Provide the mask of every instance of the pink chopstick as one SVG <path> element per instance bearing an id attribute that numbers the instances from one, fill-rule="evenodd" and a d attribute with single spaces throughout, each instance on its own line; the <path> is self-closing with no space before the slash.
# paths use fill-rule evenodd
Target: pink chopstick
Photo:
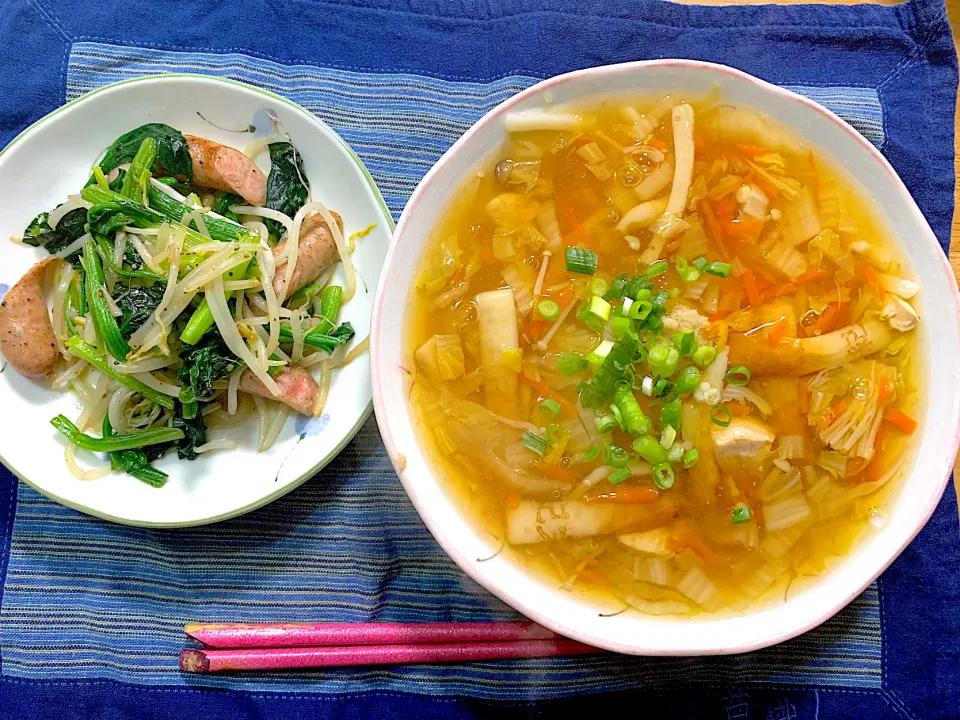
<path id="1" fill-rule="evenodd" d="M 341 647 L 267 648 L 219 650 L 201 649 L 183 649 L 180 655 L 180 667 L 184 672 L 199 673 L 211 673 L 229 671 L 261 671 L 375 665 L 458 662 L 518 658 L 537 658 L 601 653 L 600 649 L 567 639 L 553 639 L 462 643 L 453 642 L 421 644 L 365 645 Z"/>
<path id="2" fill-rule="evenodd" d="M 558 635 L 532 622 L 407 623 L 320 623 L 238 624 L 197 623 L 185 625 L 186 634 L 210 647 L 219 648 L 265 648 L 449 643 L 463 643 L 558 639 Z"/>

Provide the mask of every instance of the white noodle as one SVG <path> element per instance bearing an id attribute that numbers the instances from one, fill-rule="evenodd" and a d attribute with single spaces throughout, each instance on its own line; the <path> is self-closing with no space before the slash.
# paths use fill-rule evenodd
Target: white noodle
<path id="1" fill-rule="evenodd" d="M 552 254 L 550 250 L 544 250 L 543 254 L 543 258 L 537 280 L 536 281 L 533 292 L 534 300 L 538 299 L 541 293 L 543 283 L 550 258 Z"/>
<path id="2" fill-rule="evenodd" d="M 63 259 L 76 252 L 81 249 L 87 241 L 91 239 L 91 235 L 87 233 L 77 239 L 56 253 L 56 257 Z"/>
<path id="3" fill-rule="evenodd" d="M 293 227 L 293 220 L 287 215 L 278 211 L 273 209 L 246 205 L 235 205 L 230 207 L 231 211 L 239 215 L 244 215 L 269 218 L 278 222 L 290 233 Z"/>
<path id="4" fill-rule="evenodd" d="M 318 389 L 312 413 L 313 417 L 318 417 L 322 414 L 328 398 L 331 384 L 332 370 L 328 363 L 321 363 L 319 370 L 320 374 L 317 383 Z"/>
<path id="5" fill-rule="evenodd" d="M 85 360 L 79 360 L 70 365 L 52 378 L 51 385 L 54 390 L 65 390 L 71 383 L 83 370 L 87 364 Z"/>

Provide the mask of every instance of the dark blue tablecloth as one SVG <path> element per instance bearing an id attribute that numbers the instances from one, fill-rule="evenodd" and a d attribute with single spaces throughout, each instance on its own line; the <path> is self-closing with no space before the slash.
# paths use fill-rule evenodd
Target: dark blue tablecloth
<path id="1" fill-rule="evenodd" d="M 611 716 L 785 720 L 795 718 L 960 718 L 960 544 L 956 497 L 951 485 L 931 523 L 879 581 L 828 624 L 782 646 L 747 655 L 704 659 L 581 658 L 228 677 L 182 676 L 175 667 L 184 622 L 199 620 L 454 620 L 511 618 L 514 614 L 469 581 L 438 549 L 402 493 L 371 420 L 335 463 L 293 494 L 247 517 L 205 529 L 162 533 L 115 526 L 59 507 L 0 472 L 0 718 L 266 718 Z M 643 58 L 686 57 L 726 63 L 810 96 L 844 116 L 891 159 L 947 249 L 953 208 L 953 136 L 957 78 L 955 53 L 941 0 L 915 0 L 903 6 L 695 8 L 645 0 L 240 0 L 224 3 L 5 0 L 0 8 L 0 147 L 41 116 L 94 87 L 134 76 L 176 70 L 228 76 L 282 93 L 322 116 L 354 146 L 377 180 L 396 217 L 421 176 L 464 129 L 499 101 L 544 77 L 582 67 Z"/>

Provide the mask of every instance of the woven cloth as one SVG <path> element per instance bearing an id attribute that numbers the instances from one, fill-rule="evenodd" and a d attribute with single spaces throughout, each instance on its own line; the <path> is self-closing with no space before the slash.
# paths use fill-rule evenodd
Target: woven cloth
<path id="1" fill-rule="evenodd" d="M 371 419 L 335 462 L 292 494 L 243 518 L 196 530 L 154 531 L 117 526 L 59 507 L 0 470 L 0 718 L 168 718 L 203 713 L 203 718 L 479 717 L 513 718 L 632 711 L 646 717 L 784 720 L 796 718 L 960 718 L 960 531 L 952 483 L 930 524 L 878 581 L 828 623 L 792 641 L 757 653 L 719 658 L 655 659 L 612 656 L 235 676 L 184 676 L 175 667 L 186 621 L 406 621 L 506 620 L 517 616 L 468 579 L 438 548 L 402 492 Z M 957 82 L 956 56 L 941 1 L 917 0 L 902 6 L 693 8 L 649 0 L 239 0 L 223 3 L 8 0 L 0 5 L 0 145 L 66 101 L 113 81 L 168 71 L 198 72 L 241 80 L 285 95 L 323 118 L 353 146 L 376 179 L 395 218 L 422 175 L 468 126 L 501 101 L 546 76 L 599 64 L 660 57 L 684 57 L 726 63 L 813 98 L 844 117 L 887 156 L 904 179 L 946 250 L 953 207 L 953 121 Z"/>

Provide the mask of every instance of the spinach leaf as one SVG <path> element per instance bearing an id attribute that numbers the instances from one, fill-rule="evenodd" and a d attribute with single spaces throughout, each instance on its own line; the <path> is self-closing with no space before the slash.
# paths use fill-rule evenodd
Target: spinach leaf
<path id="1" fill-rule="evenodd" d="M 302 165 L 302 159 L 299 153 L 291 143 L 282 142 L 269 144 L 271 167 L 267 182 L 266 207 L 277 210 L 292 218 L 305 203 L 308 196 L 308 190 Z M 268 218 L 265 222 L 270 233 L 278 237 L 282 234 L 284 227 L 275 221 Z"/>
<path id="2" fill-rule="evenodd" d="M 126 170 L 120 169 L 117 176 L 113 181 L 109 183 L 109 188 L 111 191 L 119 193 L 122 188 L 124 179 L 126 175 Z"/>
<path id="3" fill-rule="evenodd" d="M 105 174 L 118 166 L 132 160 L 144 139 L 150 137 L 154 139 L 157 145 L 157 156 L 152 168 L 154 175 L 174 176 L 184 189 L 191 184 L 193 175 L 192 170 L 192 161 L 189 153 L 187 140 L 178 130 L 161 123 L 150 123 L 139 127 L 119 137 L 107 151 L 99 165 Z"/>
<path id="4" fill-rule="evenodd" d="M 55 254 L 86 233 L 87 211 L 83 208 L 78 208 L 69 212 L 61 218 L 56 229 L 51 228 L 48 223 L 49 212 L 41 213 L 33 219 L 24 232 L 23 240 L 25 244 L 37 247 L 43 247 L 51 254 Z M 79 251 L 69 258 L 74 265 L 78 264 Z"/>
<path id="5" fill-rule="evenodd" d="M 239 196 L 225 191 L 218 191 L 215 195 L 212 211 L 226 218 L 238 223 L 240 222 L 239 216 L 230 210 L 230 206 L 247 204 L 245 200 Z"/>
<path id="6" fill-rule="evenodd" d="M 125 291 L 120 288 L 115 289 L 115 302 L 123 314 L 119 319 L 119 328 L 123 338 L 129 338 L 150 316 L 159 304 L 165 291 L 165 285 L 156 284 L 149 287 L 136 285 L 127 287 Z"/>
<path id="7" fill-rule="evenodd" d="M 104 203 L 94 204 L 86 213 L 91 233 L 105 237 L 112 238 L 116 230 L 122 229 L 125 224 L 143 228 L 155 227 L 166 221 L 165 217 L 156 211 L 129 200 L 117 200 Z"/>
<path id="8" fill-rule="evenodd" d="M 191 346 L 185 344 L 180 350 L 181 366 L 178 372 L 178 379 L 193 390 L 195 397 L 203 397 L 210 394 L 213 382 L 226 377 L 242 364 L 229 350 L 218 332 L 208 331 L 198 344 Z"/>
<path id="9" fill-rule="evenodd" d="M 195 460 L 198 456 L 193 448 L 207 443 L 206 428 L 203 414 L 199 412 L 192 418 L 188 419 L 183 416 L 183 405 L 179 402 L 175 403 L 175 414 L 173 420 L 173 427 L 180 429 L 184 432 L 184 437 L 177 442 L 178 457 L 182 459 Z"/>

